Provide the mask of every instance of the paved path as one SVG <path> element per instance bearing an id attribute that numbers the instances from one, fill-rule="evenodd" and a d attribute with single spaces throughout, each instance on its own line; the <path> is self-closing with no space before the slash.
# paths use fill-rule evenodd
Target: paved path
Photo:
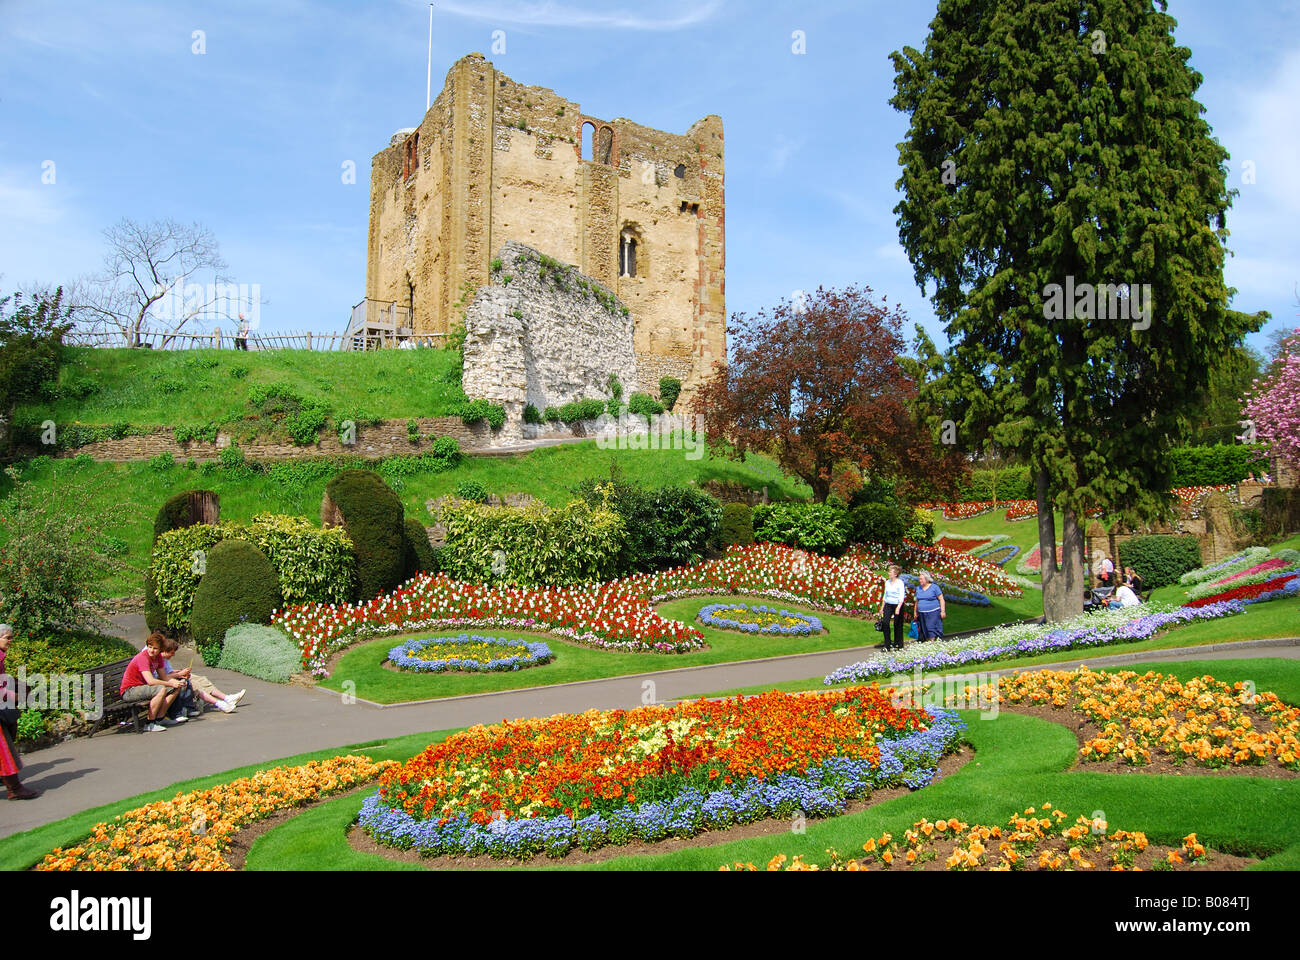
<path id="1" fill-rule="evenodd" d="M 23 781 L 46 792 L 34 802 L 0 802 L 0 837 L 186 779 L 311 751 L 481 723 L 593 709 L 630 708 L 652 701 L 668 701 L 728 689 L 818 677 L 871 652 L 871 647 L 663 671 L 647 674 L 383 707 L 363 702 L 345 703 L 337 693 L 319 688 L 275 685 L 214 668 L 202 670 L 227 694 L 244 687 L 248 692 L 235 714 L 211 713 L 165 732 L 137 735 L 129 728 L 71 740 L 29 755 Z M 1051 666 L 1118 666 L 1139 660 L 1179 660 L 1278 657 L 1300 660 L 1300 639 L 1241 642 L 1083 658 Z M 122 616 L 117 623 L 122 634 L 133 636 L 143 624 Z"/>

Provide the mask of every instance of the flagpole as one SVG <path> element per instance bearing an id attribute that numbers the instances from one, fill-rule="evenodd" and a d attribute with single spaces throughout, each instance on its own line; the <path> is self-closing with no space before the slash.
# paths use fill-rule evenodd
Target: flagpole
<path id="1" fill-rule="evenodd" d="M 431 70 L 432 48 L 433 3 L 429 3 L 429 10 L 428 51 L 428 61 L 426 85 L 426 114 L 431 106 Z"/>

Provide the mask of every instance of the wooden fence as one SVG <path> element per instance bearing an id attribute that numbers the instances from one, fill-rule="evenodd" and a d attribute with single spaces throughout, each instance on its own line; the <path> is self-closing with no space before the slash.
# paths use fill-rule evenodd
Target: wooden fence
<path id="1" fill-rule="evenodd" d="M 219 332 L 204 334 L 141 332 L 137 338 L 136 347 L 170 350 L 203 349 L 245 349 L 249 351 L 298 350 L 335 351 L 417 347 L 442 347 L 447 339 L 445 334 L 421 335 L 400 338 L 390 335 L 369 335 L 323 334 L 307 332 L 293 333 L 250 333 L 245 339 L 245 346 L 240 348 L 232 334 Z M 103 348 L 121 348 L 130 346 L 130 338 L 122 332 L 74 332 L 64 337 L 69 345 Z"/>

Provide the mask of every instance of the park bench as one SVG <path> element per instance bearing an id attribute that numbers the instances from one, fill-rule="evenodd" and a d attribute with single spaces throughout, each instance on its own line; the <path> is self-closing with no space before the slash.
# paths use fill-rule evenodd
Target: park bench
<path id="1" fill-rule="evenodd" d="M 131 661 L 131 657 L 93 668 L 81 672 L 87 681 L 93 685 L 95 675 L 103 675 L 103 712 L 90 731 L 90 738 L 95 734 L 110 716 L 126 713 L 131 716 L 136 732 L 142 732 L 141 715 L 147 716 L 149 701 L 124 702 L 119 691 L 124 674 Z"/>

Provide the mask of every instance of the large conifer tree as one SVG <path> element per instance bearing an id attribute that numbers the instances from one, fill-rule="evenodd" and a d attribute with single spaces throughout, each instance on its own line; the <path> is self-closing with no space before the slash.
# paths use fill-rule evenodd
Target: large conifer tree
<path id="1" fill-rule="evenodd" d="M 1195 95 L 1201 80 L 1172 36 L 1176 24 L 1159 0 L 940 0 L 924 50 L 895 52 L 895 108 L 911 115 L 907 139 L 899 145 L 903 199 L 896 209 L 901 240 L 952 341 L 924 395 L 956 423 L 961 446 L 973 450 L 989 439 L 1027 461 L 1036 477 L 1045 613 L 1056 620 L 1083 609 L 1083 515 L 1094 506 L 1134 521 L 1159 511 L 1172 474 L 1166 452 L 1187 434 L 1189 413 L 1205 387 L 1211 359 L 1238 343 L 1252 319 L 1227 309 L 1231 293 L 1222 279 L 1227 209 L 1235 192 L 1227 189 L 1226 151 L 1213 137 Z M 1056 564 L 1054 507 L 1063 511 L 1064 561 Z"/>

